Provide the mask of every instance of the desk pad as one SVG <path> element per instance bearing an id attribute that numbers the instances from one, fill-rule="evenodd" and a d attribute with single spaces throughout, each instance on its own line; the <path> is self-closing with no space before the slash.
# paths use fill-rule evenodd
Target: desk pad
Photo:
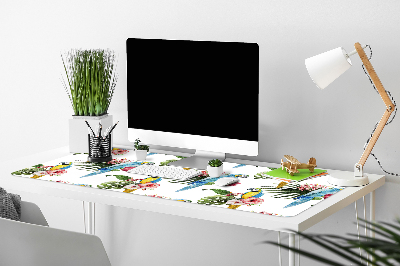
<path id="1" fill-rule="evenodd" d="M 113 160 L 107 163 L 93 163 L 87 162 L 87 154 L 72 154 L 65 157 L 32 166 L 12 173 L 13 175 L 74 185 L 85 186 L 89 188 L 113 190 L 117 193 L 127 193 L 185 202 L 189 204 L 202 204 L 235 210 L 247 211 L 262 214 L 286 217 L 294 216 L 335 194 L 345 188 L 330 186 L 327 180 L 329 174 L 322 170 L 316 171 L 314 175 L 300 181 L 292 180 L 289 175 L 285 178 L 271 176 L 267 173 L 276 169 L 272 168 L 224 162 L 223 166 L 224 172 L 220 178 L 226 176 L 235 177 L 239 179 L 237 183 L 223 187 L 216 186 L 214 182 L 219 178 L 210 178 L 205 170 L 201 175 L 185 180 L 180 180 L 133 174 L 126 172 L 140 164 L 167 165 L 170 161 L 179 160 L 183 157 L 157 153 L 148 153 L 146 161 L 137 161 L 132 150 L 113 148 Z"/>

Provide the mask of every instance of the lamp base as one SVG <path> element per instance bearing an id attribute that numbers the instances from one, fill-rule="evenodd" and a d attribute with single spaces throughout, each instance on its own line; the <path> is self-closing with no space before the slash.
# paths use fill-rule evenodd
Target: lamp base
<path id="1" fill-rule="evenodd" d="M 369 180 L 367 175 L 363 174 L 363 176 L 361 177 L 356 177 L 355 178 L 354 173 L 346 172 L 336 172 L 333 177 L 330 175 L 327 182 L 335 186 L 349 187 L 354 186 L 352 187 L 363 186 L 369 184 Z"/>

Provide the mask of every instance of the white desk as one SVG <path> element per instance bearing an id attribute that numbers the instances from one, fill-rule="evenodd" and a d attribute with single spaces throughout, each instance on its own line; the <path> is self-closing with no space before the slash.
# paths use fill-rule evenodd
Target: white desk
<path id="1" fill-rule="evenodd" d="M 21 177 L 12 176 L 11 172 L 42 162 L 68 155 L 68 147 L 53 150 L 0 163 L 1 174 L 0 181 L 0 185 L 6 189 L 11 188 L 42 195 L 52 196 L 78 200 L 90 203 L 97 203 L 167 214 L 218 222 L 284 232 L 288 229 L 300 232 L 307 229 L 371 192 L 370 201 L 371 211 L 370 219 L 375 221 L 375 190 L 385 183 L 385 176 L 369 174 L 370 184 L 363 187 L 357 187 L 347 188 L 336 195 L 321 202 L 309 209 L 293 217 L 279 217 L 267 215 L 256 215 L 250 212 L 234 211 L 222 208 L 214 208 L 209 206 L 196 204 L 187 204 L 183 202 L 167 200 L 151 197 L 145 197 L 131 194 L 121 193 L 99 189 L 89 189 L 84 187 L 65 185 L 60 183 L 37 180 Z M 289 252 L 289 265 L 294 265 L 295 261 L 295 257 L 293 252 Z M 289 244 L 294 247 L 295 239 L 295 234 L 289 233 Z M 255 162 L 252 164 L 263 166 L 277 167 L 277 164 L 272 164 Z M 231 160 L 226 161 L 238 163 L 245 163 L 249 164 L 249 161 Z M 336 171 L 332 170 L 327 171 L 333 175 Z"/>

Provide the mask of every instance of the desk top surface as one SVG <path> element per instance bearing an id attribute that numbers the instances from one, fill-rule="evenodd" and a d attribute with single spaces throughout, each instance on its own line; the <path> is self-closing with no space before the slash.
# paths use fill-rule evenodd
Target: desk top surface
<path id="1" fill-rule="evenodd" d="M 236 185 L 221 187 L 215 186 L 215 180 L 208 177 L 206 172 L 201 176 L 183 181 L 164 178 L 156 178 L 128 173 L 130 167 L 129 163 L 137 161 L 131 150 L 115 149 L 112 164 L 94 164 L 86 162 L 87 154 L 68 154 L 65 149 L 60 149 L 53 155 L 37 156 L 33 164 L 18 164 L 18 168 L 4 167 L 10 171 L 4 180 L 15 189 L 43 194 L 118 206 L 215 221 L 275 230 L 291 229 L 297 231 L 302 231 L 384 184 L 384 176 L 369 175 L 371 183 L 367 186 L 355 188 L 336 188 L 327 183 L 327 174 L 320 171 L 305 180 L 298 181 L 267 175 L 278 165 L 251 165 L 247 162 L 224 162 L 224 174 L 234 176 L 240 180 Z M 144 162 L 158 165 L 167 161 L 181 159 L 174 155 L 151 151 Z M 32 171 L 32 166 L 40 165 L 40 171 Z M 13 167 L 17 167 L 16 162 L 8 164 Z M 18 175 L 10 176 L 11 171 Z M 328 174 L 335 172 L 329 169 Z"/>

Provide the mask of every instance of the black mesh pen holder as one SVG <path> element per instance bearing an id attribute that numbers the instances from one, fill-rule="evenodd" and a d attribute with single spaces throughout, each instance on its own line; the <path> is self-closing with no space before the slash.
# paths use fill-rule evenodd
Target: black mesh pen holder
<path id="1" fill-rule="evenodd" d="M 108 162 L 112 160 L 111 149 L 111 134 L 104 138 L 102 137 L 97 137 L 93 136 L 90 134 L 88 134 L 88 138 L 89 152 L 88 161 L 91 162 Z"/>

